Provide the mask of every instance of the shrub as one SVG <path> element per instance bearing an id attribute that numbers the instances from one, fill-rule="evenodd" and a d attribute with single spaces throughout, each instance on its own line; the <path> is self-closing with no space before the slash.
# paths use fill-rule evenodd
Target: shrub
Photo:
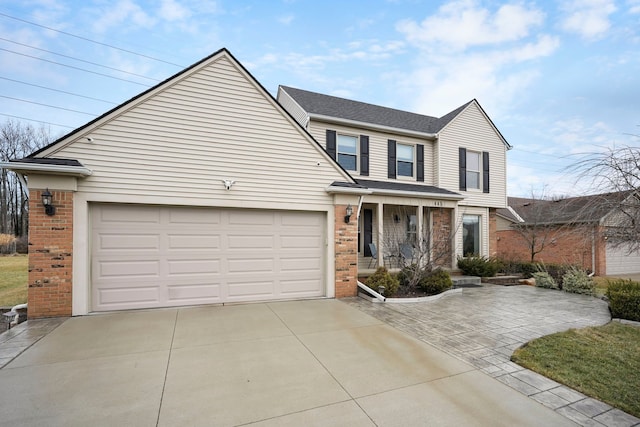
<path id="1" fill-rule="evenodd" d="M 562 277 L 562 289 L 566 292 L 589 295 L 595 295 L 595 282 L 587 275 L 586 271 L 573 266 L 567 268 L 567 272 Z"/>
<path id="2" fill-rule="evenodd" d="M 618 279 L 616 280 L 608 281 L 607 297 L 609 302 L 611 313 L 614 318 L 620 318 L 635 321 L 640 321 L 640 283 L 630 280 Z"/>
<path id="3" fill-rule="evenodd" d="M 429 295 L 435 295 L 443 292 L 453 286 L 453 283 L 449 274 L 447 271 L 440 269 L 436 269 L 425 276 L 421 279 L 419 283 L 421 288 Z"/>
<path id="4" fill-rule="evenodd" d="M 472 276 L 489 277 L 494 277 L 500 268 L 500 264 L 498 260 L 494 258 L 489 258 L 482 256 L 472 256 L 467 258 L 459 257 L 457 263 L 463 274 Z"/>
<path id="5" fill-rule="evenodd" d="M 499 260 L 500 266 L 499 272 L 508 275 L 521 275 L 525 278 L 530 278 L 534 272 L 538 271 L 536 268 L 536 263 L 527 262 L 512 260 L 506 260 L 503 259 Z"/>
<path id="6" fill-rule="evenodd" d="M 537 271 L 532 274 L 532 276 L 535 280 L 536 286 L 537 287 L 552 289 L 558 289 L 558 285 L 552 276 L 548 272 L 544 271 Z"/>
<path id="7" fill-rule="evenodd" d="M 419 268 L 417 264 L 412 264 L 410 265 L 404 266 L 398 274 L 397 278 L 401 287 L 405 287 L 412 288 L 420 281 L 423 271 Z"/>
<path id="8" fill-rule="evenodd" d="M 399 285 L 398 279 L 389 273 L 386 267 L 381 266 L 377 269 L 375 273 L 368 278 L 365 283 L 367 286 L 377 292 L 380 286 L 382 286 L 385 288 L 384 295 L 388 297 L 393 296 L 397 292 Z"/>
<path id="9" fill-rule="evenodd" d="M 12 254 L 16 252 L 16 239 L 13 235 L 7 234 L 0 234 L 0 254 Z"/>

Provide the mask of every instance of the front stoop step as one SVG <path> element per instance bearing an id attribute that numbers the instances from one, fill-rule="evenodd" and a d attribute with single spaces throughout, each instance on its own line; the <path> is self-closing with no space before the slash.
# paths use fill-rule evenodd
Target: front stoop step
<path id="1" fill-rule="evenodd" d="M 481 278 L 476 276 L 451 276 L 451 279 L 453 283 L 454 288 L 460 285 L 476 285 L 480 286 L 481 284 Z"/>

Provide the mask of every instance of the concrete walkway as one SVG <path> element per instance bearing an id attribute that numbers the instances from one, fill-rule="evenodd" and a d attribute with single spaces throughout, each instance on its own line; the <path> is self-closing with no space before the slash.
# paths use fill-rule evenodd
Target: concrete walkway
<path id="1" fill-rule="evenodd" d="M 348 299 L 349 304 L 381 320 L 474 366 L 512 388 L 583 426 L 627 427 L 640 425 L 639 419 L 603 403 L 595 400 L 511 362 L 510 357 L 515 349 L 535 338 L 573 328 L 581 328 L 606 324 L 610 321 L 608 306 L 604 301 L 595 298 L 526 286 L 505 287 L 494 285 L 486 285 L 478 288 L 465 288 L 463 292 L 428 303 L 394 304 L 374 304 L 359 298 Z"/>
<path id="2" fill-rule="evenodd" d="M 103 426 L 124 425 L 147 426 L 301 426 L 411 426 L 422 425 L 457 426 L 564 426 L 576 425 L 567 418 L 516 391 L 473 366 L 338 300 L 306 301 L 125 312 L 68 319 L 56 327 L 52 322 L 45 328 L 54 328 L 0 369 L 3 396 L 0 403 L 3 424 L 26 426 Z M 0 345 L 3 350 L 11 347 L 12 342 L 29 341 L 32 329 L 45 329 L 44 322 L 29 322 Z M 391 320 L 409 318 L 390 312 Z"/>

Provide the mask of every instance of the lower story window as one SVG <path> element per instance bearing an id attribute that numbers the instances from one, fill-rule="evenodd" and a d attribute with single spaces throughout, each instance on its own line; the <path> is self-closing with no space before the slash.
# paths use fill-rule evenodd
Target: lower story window
<path id="1" fill-rule="evenodd" d="M 481 245 L 480 238 L 480 222 L 481 216 L 477 215 L 463 215 L 463 256 L 467 256 L 480 255 L 480 249 Z"/>

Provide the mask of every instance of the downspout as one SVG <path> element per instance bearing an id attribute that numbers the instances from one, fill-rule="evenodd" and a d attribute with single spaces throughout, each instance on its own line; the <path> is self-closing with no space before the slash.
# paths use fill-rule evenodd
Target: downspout
<path id="1" fill-rule="evenodd" d="M 379 293 L 373 290 L 361 282 L 359 280 L 357 283 L 359 288 L 360 288 L 369 293 L 379 300 L 383 302 L 387 301 L 386 300 L 386 297 L 385 297 Z"/>
<path id="2" fill-rule="evenodd" d="M 357 219 L 361 218 L 360 217 L 361 210 L 363 202 L 363 197 L 365 196 L 360 195 L 359 198 L 359 202 L 357 212 Z"/>

